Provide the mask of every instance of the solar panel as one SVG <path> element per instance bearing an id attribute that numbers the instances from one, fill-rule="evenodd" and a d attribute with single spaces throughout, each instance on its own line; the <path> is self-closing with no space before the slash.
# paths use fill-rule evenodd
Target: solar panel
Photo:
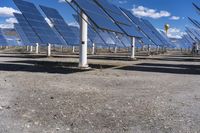
<path id="1" fill-rule="evenodd" d="M 89 41 L 90 39 L 91 43 L 95 43 L 96 45 L 106 47 L 106 45 L 113 45 L 113 43 L 110 44 L 110 40 L 112 40 L 110 37 L 109 33 L 107 34 L 108 36 L 103 35 L 105 34 L 104 32 L 106 31 L 103 31 L 92 26 L 89 26 L 88 29 L 88 33 Z M 74 14 L 73 15 L 73 16 L 78 23 L 80 23 L 80 20 L 78 16 Z"/>
<path id="2" fill-rule="evenodd" d="M 125 9 L 121 8 L 121 9 L 134 24 L 138 26 L 138 27 L 144 35 L 143 34 L 144 38 L 143 36 L 143 41 L 145 44 L 154 45 L 162 45 L 162 43 L 152 32 L 148 26 L 146 26 L 142 20 L 136 17 L 129 11 Z M 149 41 L 150 40 L 152 41 Z"/>
<path id="3" fill-rule="evenodd" d="M 68 3 L 73 6 L 73 4 L 74 4 L 80 8 L 80 10 L 82 10 L 87 16 L 96 27 L 102 29 L 102 30 L 106 30 L 115 32 L 124 34 L 124 32 L 116 25 L 102 9 L 92 0 L 72 0 L 72 1 Z"/>
<path id="4" fill-rule="evenodd" d="M 194 3 L 193 2 L 193 6 L 199 11 L 200 14 L 200 6 L 199 6 Z"/>
<path id="5" fill-rule="evenodd" d="M 200 28 L 200 22 L 197 21 L 189 17 L 188 18 L 192 24 L 198 28 Z"/>
<path id="6" fill-rule="evenodd" d="M 13 0 L 16 5 L 18 8 L 22 13 L 22 14 L 27 21 L 30 26 L 40 39 L 41 41 L 41 43 L 45 44 L 49 43 L 54 44 L 62 44 L 62 42 L 61 41 L 48 24 L 44 18 L 37 9 L 33 3 L 28 2 L 21 0 Z"/>
<path id="7" fill-rule="evenodd" d="M 26 20 L 22 14 L 14 13 L 14 15 L 17 20 L 19 24 L 19 25 L 26 36 L 30 44 L 30 45 L 38 43 L 41 43 L 41 40 L 40 39 L 30 26 L 28 22 Z"/>
<path id="8" fill-rule="evenodd" d="M 192 44 L 195 42 L 187 35 L 189 34 L 183 36 Z"/>
<path id="9" fill-rule="evenodd" d="M 162 36 L 166 39 L 169 45 L 169 47 L 174 47 L 174 45 L 171 41 L 166 35 L 164 31 L 160 31 Z"/>
<path id="10" fill-rule="evenodd" d="M 119 8 L 114 5 L 110 3 L 106 0 L 93 0 L 100 5 L 98 6 L 102 6 L 101 7 L 115 22 L 126 34 L 126 35 L 131 36 L 138 37 L 142 37 L 140 32 L 134 24 L 123 14 Z"/>
<path id="11" fill-rule="evenodd" d="M 191 40 L 185 35 L 181 38 L 185 40 L 185 41 L 188 45 L 192 45 L 193 44 L 192 40 Z"/>
<path id="12" fill-rule="evenodd" d="M 194 41 L 192 42 L 198 42 L 198 40 L 196 38 L 190 31 L 186 30 L 187 35 Z"/>
<path id="13" fill-rule="evenodd" d="M 7 46 L 8 44 L 2 32 L 2 29 L 0 29 L 0 46 Z"/>
<path id="14" fill-rule="evenodd" d="M 200 42 L 200 38 L 198 34 L 199 33 L 197 33 L 193 30 L 190 28 L 186 27 L 187 31 L 194 37 L 194 39 Z"/>
<path id="15" fill-rule="evenodd" d="M 40 6 L 40 7 L 49 19 L 53 25 L 54 27 L 62 37 L 67 43 L 69 45 L 79 45 L 80 41 L 78 40 L 80 40 L 78 35 L 77 35 L 79 31 L 72 31 L 71 29 L 60 14 L 56 9 L 51 8 L 43 6 Z"/>
<path id="16" fill-rule="evenodd" d="M 155 34 L 157 38 L 161 41 L 162 44 L 160 45 L 168 45 L 167 39 L 166 41 L 162 36 L 156 29 L 149 21 L 145 19 L 140 19 L 152 30 L 153 34 Z"/>
<path id="17" fill-rule="evenodd" d="M 21 27 L 18 23 L 14 23 L 14 27 L 20 38 L 23 43 L 23 45 L 30 45 L 30 43 L 27 37 L 23 31 Z"/>

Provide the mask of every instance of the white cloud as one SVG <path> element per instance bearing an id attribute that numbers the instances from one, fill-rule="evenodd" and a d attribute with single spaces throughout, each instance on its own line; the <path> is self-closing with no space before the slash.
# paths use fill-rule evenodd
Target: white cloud
<path id="1" fill-rule="evenodd" d="M 14 23 L 17 23 L 17 20 L 14 18 L 9 18 L 5 20 L 5 23 L 1 24 L 0 23 L 0 28 L 14 28 Z"/>
<path id="2" fill-rule="evenodd" d="M 178 16 L 173 16 L 169 18 L 172 20 L 179 20 L 181 18 Z"/>
<path id="3" fill-rule="evenodd" d="M 168 32 L 168 37 L 171 38 L 181 39 L 183 35 L 187 34 L 186 33 L 177 28 L 170 28 Z M 166 32 L 162 29 L 158 29 L 157 30 L 162 31 Z"/>
<path id="4" fill-rule="evenodd" d="M 157 9 L 152 9 L 142 6 L 137 6 L 139 7 L 134 7 L 132 10 L 133 14 L 140 17 L 149 17 L 154 19 L 158 19 L 163 17 L 167 17 L 171 16 L 171 13 L 167 11 L 162 10 L 160 11 L 155 10 Z"/>
<path id="5" fill-rule="evenodd" d="M 0 7 L 0 17 L 10 17 L 14 16 L 13 13 L 19 13 L 21 12 L 10 7 Z"/>
<path id="6" fill-rule="evenodd" d="M 8 18 L 7 20 L 6 18 L 6 23 L 13 24 L 13 23 L 17 23 L 17 22 L 16 18 Z"/>
<path id="7" fill-rule="evenodd" d="M 0 24 L 0 28 L 13 28 L 13 24 L 3 23 L 5 24 Z"/>

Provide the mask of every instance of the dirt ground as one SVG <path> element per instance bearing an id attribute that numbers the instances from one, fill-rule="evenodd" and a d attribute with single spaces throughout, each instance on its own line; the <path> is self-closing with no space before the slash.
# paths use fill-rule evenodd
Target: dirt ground
<path id="1" fill-rule="evenodd" d="M 200 132 L 200 57 L 188 57 L 176 52 L 171 52 L 165 55 L 153 56 L 152 57 L 140 56 L 137 61 L 129 61 L 126 57 L 113 55 L 105 56 L 98 55 L 94 56 L 89 55 L 89 64 L 93 69 L 86 71 L 77 69 L 77 65 L 78 59 L 76 55 L 71 55 L 47 58 L 41 56 L 22 54 L 0 54 L 0 133 L 123 133 L 196 133 Z"/>

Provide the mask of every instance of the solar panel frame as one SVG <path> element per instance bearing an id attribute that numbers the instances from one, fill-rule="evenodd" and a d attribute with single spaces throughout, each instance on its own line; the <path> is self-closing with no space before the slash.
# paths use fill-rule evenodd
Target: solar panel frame
<path id="1" fill-rule="evenodd" d="M 41 43 L 46 44 L 50 43 L 51 44 L 62 44 L 62 42 L 58 36 L 54 32 L 48 24 L 44 18 L 38 10 L 34 4 L 26 1 L 20 0 L 13 0 L 15 4 L 22 13 L 22 14 L 32 28 L 34 32 L 35 32 L 40 39 L 41 41 Z"/>

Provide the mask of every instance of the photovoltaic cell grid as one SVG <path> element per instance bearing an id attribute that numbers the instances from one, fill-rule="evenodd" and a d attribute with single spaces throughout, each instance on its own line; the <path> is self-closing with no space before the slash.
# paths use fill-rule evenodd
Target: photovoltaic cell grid
<path id="1" fill-rule="evenodd" d="M 188 18 L 192 23 L 192 24 L 198 28 L 200 28 L 200 22 L 199 22 L 196 20 L 189 17 Z"/>
<path id="2" fill-rule="evenodd" d="M 18 22 L 20 27 L 21 27 L 21 28 L 23 32 L 26 36 L 26 37 L 28 40 L 28 42 L 31 43 L 26 45 L 32 45 L 37 43 L 41 43 L 40 39 L 30 26 L 28 22 L 26 20 L 22 14 L 14 13 L 14 15 Z"/>
<path id="3" fill-rule="evenodd" d="M 52 23 L 54 27 L 67 43 L 69 45 L 79 45 L 80 41 L 79 36 L 76 35 L 79 33 L 76 33 L 81 31 L 74 32 L 76 31 L 73 32 L 63 18 L 57 10 L 55 9 L 43 6 L 40 6 L 40 7 Z"/>
<path id="4" fill-rule="evenodd" d="M 198 42 L 198 41 L 195 37 L 190 31 L 186 30 L 187 35 L 189 36 L 192 41 L 193 39 L 193 42 Z"/>
<path id="5" fill-rule="evenodd" d="M 88 31 L 89 41 L 87 42 L 92 43 L 94 43 L 99 46 L 104 47 L 112 45 L 112 46 L 116 44 L 114 44 L 114 39 L 113 41 L 109 34 L 104 31 L 103 31 L 100 29 L 90 26 L 88 27 Z M 80 20 L 78 16 L 74 14 L 73 15 L 74 19 L 79 23 L 80 23 Z"/>
<path id="6" fill-rule="evenodd" d="M 200 6 L 196 5 L 198 4 L 193 3 L 193 5 L 197 10 L 197 12 L 198 10 L 200 14 Z"/>
<path id="7" fill-rule="evenodd" d="M 160 33 L 167 41 L 169 45 L 169 47 L 173 48 L 174 46 L 174 45 L 171 41 L 166 35 L 164 31 L 159 31 L 162 33 Z"/>
<path id="8" fill-rule="evenodd" d="M 186 27 L 186 29 L 193 38 L 199 42 L 200 42 L 200 38 L 198 34 L 199 33 L 196 33 L 193 29 Z"/>
<path id="9" fill-rule="evenodd" d="M 122 11 L 127 15 L 134 24 L 138 26 L 138 27 L 144 35 L 143 36 L 145 35 L 146 37 L 141 38 L 143 39 L 144 43 L 146 44 L 153 45 L 162 45 L 162 43 L 152 32 L 149 27 L 145 24 L 144 23 L 142 20 L 136 17 L 129 11 L 125 9 L 121 8 Z M 147 42 L 146 40 L 145 42 L 144 39 L 147 40 Z M 149 38 L 147 39 L 144 38 Z M 150 40 L 152 41 L 149 41 L 148 40 Z"/>
<path id="10" fill-rule="evenodd" d="M 41 41 L 41 43 L 45 44 L 49 43 L 54 44 L 61 44 L 61 40 L 58 37 L 53 31 L 41 14 L 37 9 L 34 4 L 21 0 L 13 0 L 16 5 L 18 8 L 22 13 L 25 18 L 30 25 L 34 32 L 37 34 Z"/>
<path id="11" fill-rule="evenodd" d="M 0 30 L 0 46 L 7 46 L 8 44 L 3 34 L 1 28 Z"/>
<path id="12" fill-rule="evenodd" d="M 110 3 L 106 0 L 93 0 L 97 3 L 115 22 L 126 34 L 126 35 L 136 37 L 143 37 L 140 32 L 134 24 L 123 14 L 119 8 L 114 5 Z"/>
<path id="13" fill-rule="evenodd" d="M 192 44 L 195 42 L 187 35 L 189 34 L 183 36 Z"/>
<path id="14" fill-rule="evenodd" d="M 106 30 L 120 33 L 124 34 L 124 32 L 116 25 L 102 9 L 92 0 L 72 0 L 72 1 L 68 3 L 73 6 L 73 4 L 74 4 L 80 8 L 80 10 L 82 10 L 88 17 L 91 21 L 91 22 L 95 24 L 95 26 L 103 30 Z"/>
<path id="15" fill-rule="evenodd" d="M 28 39 L 24 32 L 23 31 L 21 27 L 18 23 L 14 23 L 14 27 L 21 40 L 24 46 L 25 45 L 30 45 L 31 44 Z"/>
<path id="16" fill-rule="evenodd" d="M 185 35 L 181 38 L 185 41 L 185 43 L 191 46 L 193 43 L 191 39 L 189 38 L 187 38 L 189 37 Z"/>
<path id="17" fill-rule="evenodd" d="M 161 39 L 159 40 L 163 43 L 160 45 L 166 46 L 170 45 L 168 43 L 162 36 L 155 28 L 149 21 L 145 19 L 140 19 L 152 30 L 153 34 L 155 34 L 156 35 L 158 39 Z"/>

